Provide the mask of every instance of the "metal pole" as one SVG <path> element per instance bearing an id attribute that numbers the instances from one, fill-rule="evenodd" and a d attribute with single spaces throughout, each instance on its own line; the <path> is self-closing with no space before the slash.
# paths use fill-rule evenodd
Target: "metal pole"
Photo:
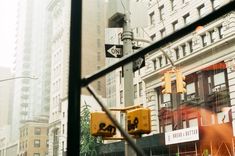
<path id="1" fill-rule="evenodd" d="M 124 80 L 124 99 L 125 107 L 132 106 L 134 103 L 134 98 L 133 75 L 133 66 L 132 62 L 131 62 L 123 66 Z M 132 47 L 133 34 L 130 27 L 130 15 L 129 4 L 129 0 L 126 0 L 125 11 L 124 21 L 123 28 L 122 38 L 123 44 L 123 51 L 124 55 L 128 55 L 133 52 Z M 125 143 L 125 156 L 136 156 L 136 154 L 134 151 L 126 141 Z M 127 126 L 126 124 L 126 128 L 127 130 Z"/>
<path id="2" fill-rule="evenodd" d="M 68 135 L 67 144 L 67 155 L 72 156 L 79 156 L 80 154 L 80 105 L 81 83 L 81 52 L 82 30 L 82 1 L 76 0 L 71 0 L 71 15 L 70 36 L 70 45 L 69 66 L 69 79 L 68 100 L 68 132 L 67 137 Z"/>

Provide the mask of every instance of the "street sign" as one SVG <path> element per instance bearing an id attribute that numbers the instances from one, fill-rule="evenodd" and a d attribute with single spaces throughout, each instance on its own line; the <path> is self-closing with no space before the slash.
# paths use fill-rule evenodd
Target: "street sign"
<path id="1" fill-rule="evenodd" d="M 140 57 L 136 60 L 133 62 L 133 72 L 134 72 L 145 66 L 145 59 L 143 55 L 142 57 Z"/>
<path id="2" fill-rule="evenodd" d="M 105 44 L 105 51 L 106 57 L 117 58 L 121 58 L 123 55 L 123 49 L 122 51 L 123 47 L 122 45 L 117 45 Z"/>

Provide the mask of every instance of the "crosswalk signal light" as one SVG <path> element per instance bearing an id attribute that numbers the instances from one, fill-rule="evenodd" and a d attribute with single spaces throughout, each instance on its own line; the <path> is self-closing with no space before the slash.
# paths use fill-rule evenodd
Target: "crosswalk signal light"
<path id="1" fill-rule="evenodd" d="M 177 93 L 186 93 L 186 89 L 185 86 L 186 88 L 186 83 L 184 82 L 185 78 L 185 77 L 180 70 L 177 70 L 176 73 L 176 86 L 177 84 L 176 88 L 177 86 L 176 90 L 177 88 Z"/>
<path id="2" fill-rule="evenodd" d="M 116 128 L 112 122 L 104 112 L 93 112 L 91 113 L 90 124 L 90 131 L 91 135 L 96 136 L 111 137 L 116 134 Z"/>
<path id="3" fill-rule="evenodd" d="M 136 135 L 147 134 L 151 132 L 151 117 L 150 112 L 151 112 L 149 108 L 138 108 L 133 110 L 127 111 L 127 123 L 128 133 L 132 135 Z"/>
<path id="4" fill-rule="evenodd" d="M 172 93 L 171 84 L 171 73 L 170 72 L 167 72 L 163 74 L 165 75 L 162 77 L 163 84 L 162 85 L 163 90 L 162 88 L 162 94 L 168 94 Z"/>

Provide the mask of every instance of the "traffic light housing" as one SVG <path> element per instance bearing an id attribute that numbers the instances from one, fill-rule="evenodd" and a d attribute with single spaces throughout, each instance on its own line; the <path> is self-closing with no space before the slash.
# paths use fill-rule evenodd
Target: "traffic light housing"
<path id="1" fill-rule="evenodd" d="M 176 88 L 177 86 L 176 90 L 177 88 L 177 93 L 185 93 L 186 92 L 186 88 L 184 87 L 186 87 L 186 83 L 184 82 L 185 78 L 185 77 L 180 70 L 177 70 L 176 73 Z"/>
<path id="2" fill-rule="evenodd" d="M 171 84 L 171 74 L 168 70 L 168 72 L 164 73 L 164 76 L 162 78 L 163 83 L 162 86 L 162 94 L 168 94 L 172 93 Z"/>
<path id="3" fill-rule="evenodd" d="M 151 132 L 151 123 L 150 112 L 151 112 L 149 108 L 138 108 L 136 109 L 127 111 L 127 125 L 128 133 L 132 135 L 134 135 L 147 134 Z"/>
<path id="4" fill-rule="evenodd" d="M 91 135 L 96 136 L 111 137 L 116 134 L 116 128 L 112 122 L 104 112 L 93 112 L 91 113 L 90 124 L 90 131 Z"/>

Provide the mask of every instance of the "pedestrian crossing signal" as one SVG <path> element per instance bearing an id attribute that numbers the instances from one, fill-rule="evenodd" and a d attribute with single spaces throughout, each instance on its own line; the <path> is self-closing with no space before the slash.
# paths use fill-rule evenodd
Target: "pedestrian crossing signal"
<path id="1" fill-rule="evenodd" d="M 90 131 L 91 135 L 96 136 L 111 137 L 116 134 L 116 128 L 112 122 L 104 112 L 93 112 L 91 113 L 90 124 Z"/>

